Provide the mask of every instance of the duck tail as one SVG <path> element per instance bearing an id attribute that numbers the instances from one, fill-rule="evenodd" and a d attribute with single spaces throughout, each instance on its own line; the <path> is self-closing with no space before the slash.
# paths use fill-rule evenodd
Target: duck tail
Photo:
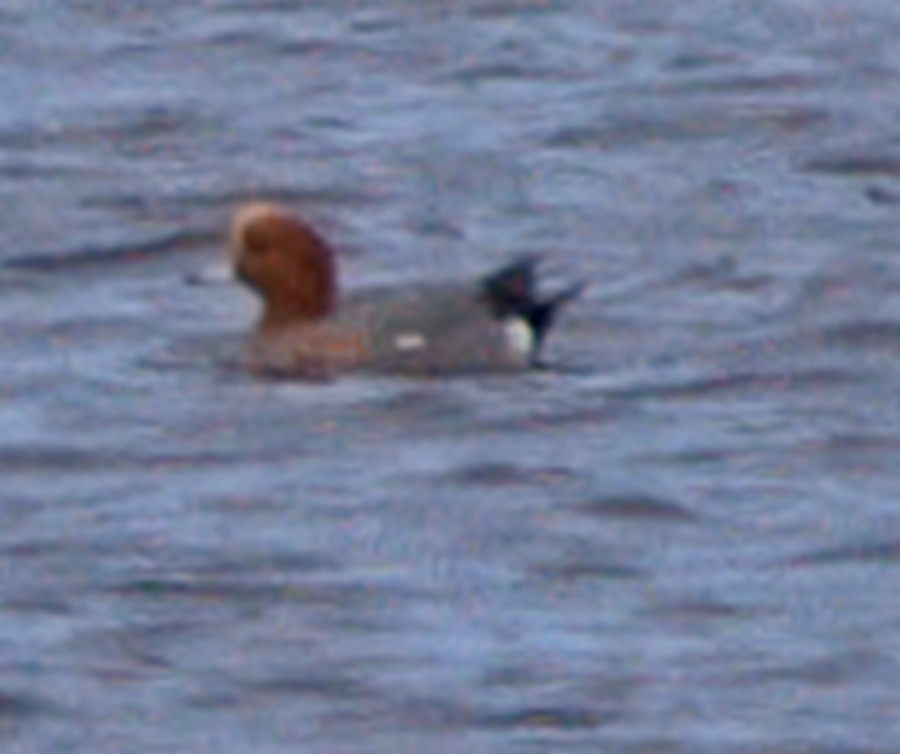
<path id="1" fill-rule="evenodd" d="M 566 304 L 579 296 L 587 288 L 587 283 L 582 281 L 563 290 L 540 302 L 536 302 L 527 318 L 535 337 L 535 346 L 534 353 L 535 359 L 539 355 L 544 339 L 552 326 L 558 313 Z"/>
<path id="2" fill-rule="evenodd" d="M 531 328 L 534 338 L 533 360 L 537 361 L 542 345 L 558 314 L 562 307 L 580 295 L 587 286 L 587 282 L 581 282 L 568 287 L 544 299 L 538 297 L 536 268 L 542 257 L 536 255 L 529 255 L 521 257 L 487 277 L 483 283 L 483 293 L 494 315 L 500 319 L 518 317 L 526 321 Z"/>

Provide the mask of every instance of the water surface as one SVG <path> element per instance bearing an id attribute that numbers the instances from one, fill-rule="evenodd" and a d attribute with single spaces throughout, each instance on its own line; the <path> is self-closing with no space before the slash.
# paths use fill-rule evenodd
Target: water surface
<path id="1" fill-rule="evenodd" d="M 900 277 L 897 249 L 900 8 L 895 3 L 789 0 L 776 4 L 477 0 L 381 3 L 214 0 L 202 3 L 9 0 L 0 13 L 0 195 L 7 219 L 0 226 L 0 330 L 5 357 L 0 383 L 0 552 L 0 737 L 7 752 L 353 752 L 889 753 L 900 739 L 898 566 Z M 476 275 L 520 252 L 546 252 L 552 279 L 591 278 L 591 291 L 563 317 L 547 353 L 559 369 L 519 377 L 432 381 L 355 377 L 330 384 L 267 383 L 222 363 L 253 316 L 254 302 L 236 287 L 188 287 L 183 278 L 217 259 L 228 212 L 247 198 L 274 198 L 306 214 L 336 240 L 348 285 Z"/>

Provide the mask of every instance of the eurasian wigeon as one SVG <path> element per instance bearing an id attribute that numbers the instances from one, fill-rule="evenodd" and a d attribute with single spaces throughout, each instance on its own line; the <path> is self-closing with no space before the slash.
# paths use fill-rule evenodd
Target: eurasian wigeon
<path id="1" fill-rule="evenodd" d="M 581 292 L 583 285 L 569 287 L 548 298 L 538 298 L 535 279 L 536 257 L 522 257 L 471 284 L 426 284 L 400 288 L 380 288 L 339 296 L 335 253 L 328 243 L 304 221 L 272 204 L 254 203 L 236 210 L 230 226 L 229 257 L 236 276 L 262 298 L 262 312 L 245 348 L 246 365 L 254 370 L 273 374 L 320 378 L 360 369 L 420 375 L 521 371 L 537 365 L 542 342 L 561 306 Z"/>

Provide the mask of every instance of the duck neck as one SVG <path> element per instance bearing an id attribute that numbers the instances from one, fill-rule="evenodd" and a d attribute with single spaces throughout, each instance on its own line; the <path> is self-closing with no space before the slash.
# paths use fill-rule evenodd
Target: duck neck
<path id="1" fill-rule="evenodd" d="M 308 324 L 320 320 L 322 316 L 310 312 L 308 307 L 295 301 L 288 300 L 284 301 L 269 301 L 265 304 L 257 325 L 257 330 L 262 333 L 271 334 L 302 324 Z"/>

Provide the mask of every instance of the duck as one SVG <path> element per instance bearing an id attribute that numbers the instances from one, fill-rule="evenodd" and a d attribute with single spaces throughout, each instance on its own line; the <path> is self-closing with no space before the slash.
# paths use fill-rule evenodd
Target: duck
<path id="1" fill-rule="evenodd" d="M 520 256 L 479 278 L 464 282 L 446 281 L 378 287 L 345 293 L 339 288 L 337 256 L 329 242 L 305 220 L 276 204 L 255 201 L 236 209 L 231 218 L 227 247 L 232 274 L 260 298 L 260 314 L 244 345 L 240 362 L 252 371 L 270 375 L 314 379 L 330 379 L 349 372 L 367 371 L 422 376 L 504 373 L 514 373 L 545 367 L 540 355 L 547 336 L 563 306 L 583 292 L 584 283 L 569 286 L 545 298 L 537 294 L 539 256 Z"/>

